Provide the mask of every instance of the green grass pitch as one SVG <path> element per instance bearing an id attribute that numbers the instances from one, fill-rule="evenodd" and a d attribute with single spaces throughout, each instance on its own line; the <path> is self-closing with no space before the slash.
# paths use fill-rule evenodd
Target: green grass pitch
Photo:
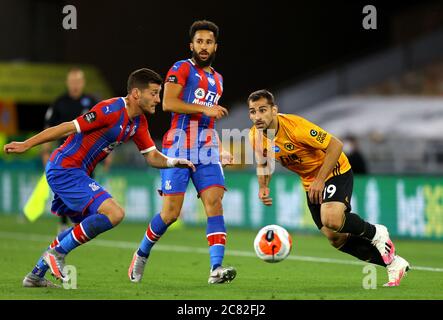
<path id="1" fill-rule="evenodd" d="M 377 266 L 377 289 L 363 289 L 363 279 L 367 274 L 363 273 L 364 264 L 350 256 L 337 251 L 320 235 L 309 235 L 291 232 L 293 239 L 293 249 L 288 259 L 276 264 L 268 264 L 256 258 L 252 247 L 255 231 L 229 228 L 227 247 L 224 264 L 236 266 L 238 272 L 237 277 L 232 283 L 219 285 L 208 285 L 209 259 L 204 228 L 184 227 L 169 230 L 152 251 L 142 283 L 134 284 L 128 280 L 127 271 L 133 253 L 145 230 L 145 225 L 125 222 L 72 252 L 67 258 L 66 263 L 77 268 L 77 289 L 22 288 L 22 280 L 25 274 L 31 270 L 42 251 L 51 242 L 55 232 L 57 220 L 53 218 L 43 218 L 32 224 L 16 216 L 0 215 L 0 299 L 164 299 L 168 300 L 175 299 L 191 300 L 196 299 L 245 299 L 249 300 L 292 299 L 443 299 L 443 243 L 430 241 L 394 240 L 399 254 L 406 258 L 413 268 L 398 288 L 382 288 L 387 279 L 386 269 Z M 48 271 L 47 277 L 53 279 Z"/>

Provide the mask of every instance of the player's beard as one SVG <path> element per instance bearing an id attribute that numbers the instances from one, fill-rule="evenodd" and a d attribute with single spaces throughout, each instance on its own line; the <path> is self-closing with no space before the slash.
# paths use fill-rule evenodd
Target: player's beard
<path id="1" fill-rule="evenodd" d="M 210 54 L 206 60 L 201 60 L 197 52 L 196 51 L 192 51 L 192 55 L 194 60 L 197 64 L 199 66 L 202 68 L 206 67 L 211 66 L 214 60 L 215 60 L 215 56 L 216 52 L 215 51 L 211 54 Z"/>
<path id="2" fill-rule="evenodd" d="M 144 107 L 141 107 L 142 110 L 144 115 L 154 114 L 155 112 L 155 110 L 156 104 L 153 108 L 152 104 L 153 103 L 142 99 L 141 104 Z"/>

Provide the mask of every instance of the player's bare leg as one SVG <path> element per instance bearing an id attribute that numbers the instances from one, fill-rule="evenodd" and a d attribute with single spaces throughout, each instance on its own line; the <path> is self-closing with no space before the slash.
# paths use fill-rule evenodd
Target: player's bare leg
<path id="1" fill-rule="evenodd" d="M 143 276 L 148 257 L 152 248 L 169 226 L 177 220 L 180 214 L 184 199 L 183 193 L 178 195 L 168 195 L 163 196 L 163 202 L 162 211 L 152 219 L 147 229 L 139 248 L 134 252 L 132 260 L 128 270 L 128 276 L 131 282 L 137 283 L 141 281 Z"/>
<path id="2" fill-rule="evenodd" d="M 321 231 L 326 237 L 329 241 L 332 246 L 337 249 L 341 248 L 346 242 L 348 240 L 349 234 L 345 233 L 338 233 L 324 226 L 321 229 Z"/>
<path id="3" fill-rule="evenodd" d="M 162 210 L 160 214 L 161 217 L 164 222 L 168 225 L 169 225 L 175 222 L 178 218 L 180 214 L 183 204 L 184 200 L 184 196 L 185 195 L 182 194 L 178 195 L 173 195 L 163 196 L 163 203 Z"/>
<path id="4" fill-rule="evenodd" d="M 124 209 L 112 198 L 109 198 L 104 201 L 99 207 L 97 211 L 99 213 L 107 216 L 114 227 L 117 225 L 124 219 L 125 213 Z"/>
<path id="5" fill-rule="evenodd" d="M 209 284 L 231 282 L 236 276 L 236 270 L 232 267 L 223 267 L 222 263 L 224 256 L 224 251 L 226 240 L 226 231 L 224 223 L 222 201 L 224 193 L 224 188 L 214 186 L 203 191 L 200 195 L 208 218 L 207 235 L 209 246 L 211 265 L 210 275 L 208 281 Z"/>
<path id="6" fill-rule="evenodd" d="M 321 205 L 321 220 L 323 225 L 332 230 L 339 230 L 342 226 L 344 218 L 344 214 L 346 207 L 344 203 L 336 201 L 332 202 L 326 202 Z"/>

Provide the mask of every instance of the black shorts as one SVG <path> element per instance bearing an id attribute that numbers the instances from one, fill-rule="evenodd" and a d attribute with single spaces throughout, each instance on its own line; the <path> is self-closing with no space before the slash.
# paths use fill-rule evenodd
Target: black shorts
<path id="1" fill-rule="evenodd" d="M 353 188 L 353 173 L 351 168 L 350 170 L 341 175 L 335 176 L 329 179 L 325 182 L 325 186 L 323 194 L 323 203 L 336 201 L 344 203 L 346 206 L 345 212 L 351 212 L 351 200 Z M 308 192 L 306 192 L 308 206 L 311 213 L 313 219 L 319 230 L 323 227 L 321 220 L 321 215 L 320 204 L 315 204 L 311 203 L 308 196 Z"/>

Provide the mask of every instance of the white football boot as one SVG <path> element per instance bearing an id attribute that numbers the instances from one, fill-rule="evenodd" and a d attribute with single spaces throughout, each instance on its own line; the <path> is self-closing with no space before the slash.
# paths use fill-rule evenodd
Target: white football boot
<path id="1" fill-rule="evenodd" d="M 65 254 L 62 254 L 58 252 L 53 248 L 54 249 L 49 249 L 45 252 L 44 252 L 42 257 L 45 262 L 50 268 L 51 272 L 56 278 L 62 280 L 62 281 L 66 281 L 68 280 L 63 273 L 63 271 L 65 264 Z"/>
<path id="2" fill-rule="evenodd" d="M 234 267 L 224 267 L 220 266 L 210 272 L 210 275 L 208 280 L 208 284 L 228 283 L 232 281 L 236 276 L 237 273 Z"/>
<path id="3" fill-rule="evenodd" d="M 50 281 L 44 278 L 42 278 L 32 273 L 28 273 L 23 280 L 23 287 L 32 288 L 38 287 L 57 288 L 61 288 L 61 286 L 53 283 Z"/>
<path id="4" fill-rule="evenodd" d="M 147 260 L 147 258 L 139 256 L 136 251 L 135 252 L 129 268 L 128 271 L 128 276 L 131 282 L 137 283 L 140 282 L 143 276 L 144 271 Z"/>
<path id="5" fill-rule="evenodd" d="M 393 260 L 391 264 L 390 264 L 386 267 L 387 269 L 389 282 L 388 282 L 382 286 L 387 287 L 392 287 L 399 286 L 402 279 L 406 274 L 410 268 L 410 266 L 408 262 L 403 258 L 397 255 L 396 255 Z"/>

